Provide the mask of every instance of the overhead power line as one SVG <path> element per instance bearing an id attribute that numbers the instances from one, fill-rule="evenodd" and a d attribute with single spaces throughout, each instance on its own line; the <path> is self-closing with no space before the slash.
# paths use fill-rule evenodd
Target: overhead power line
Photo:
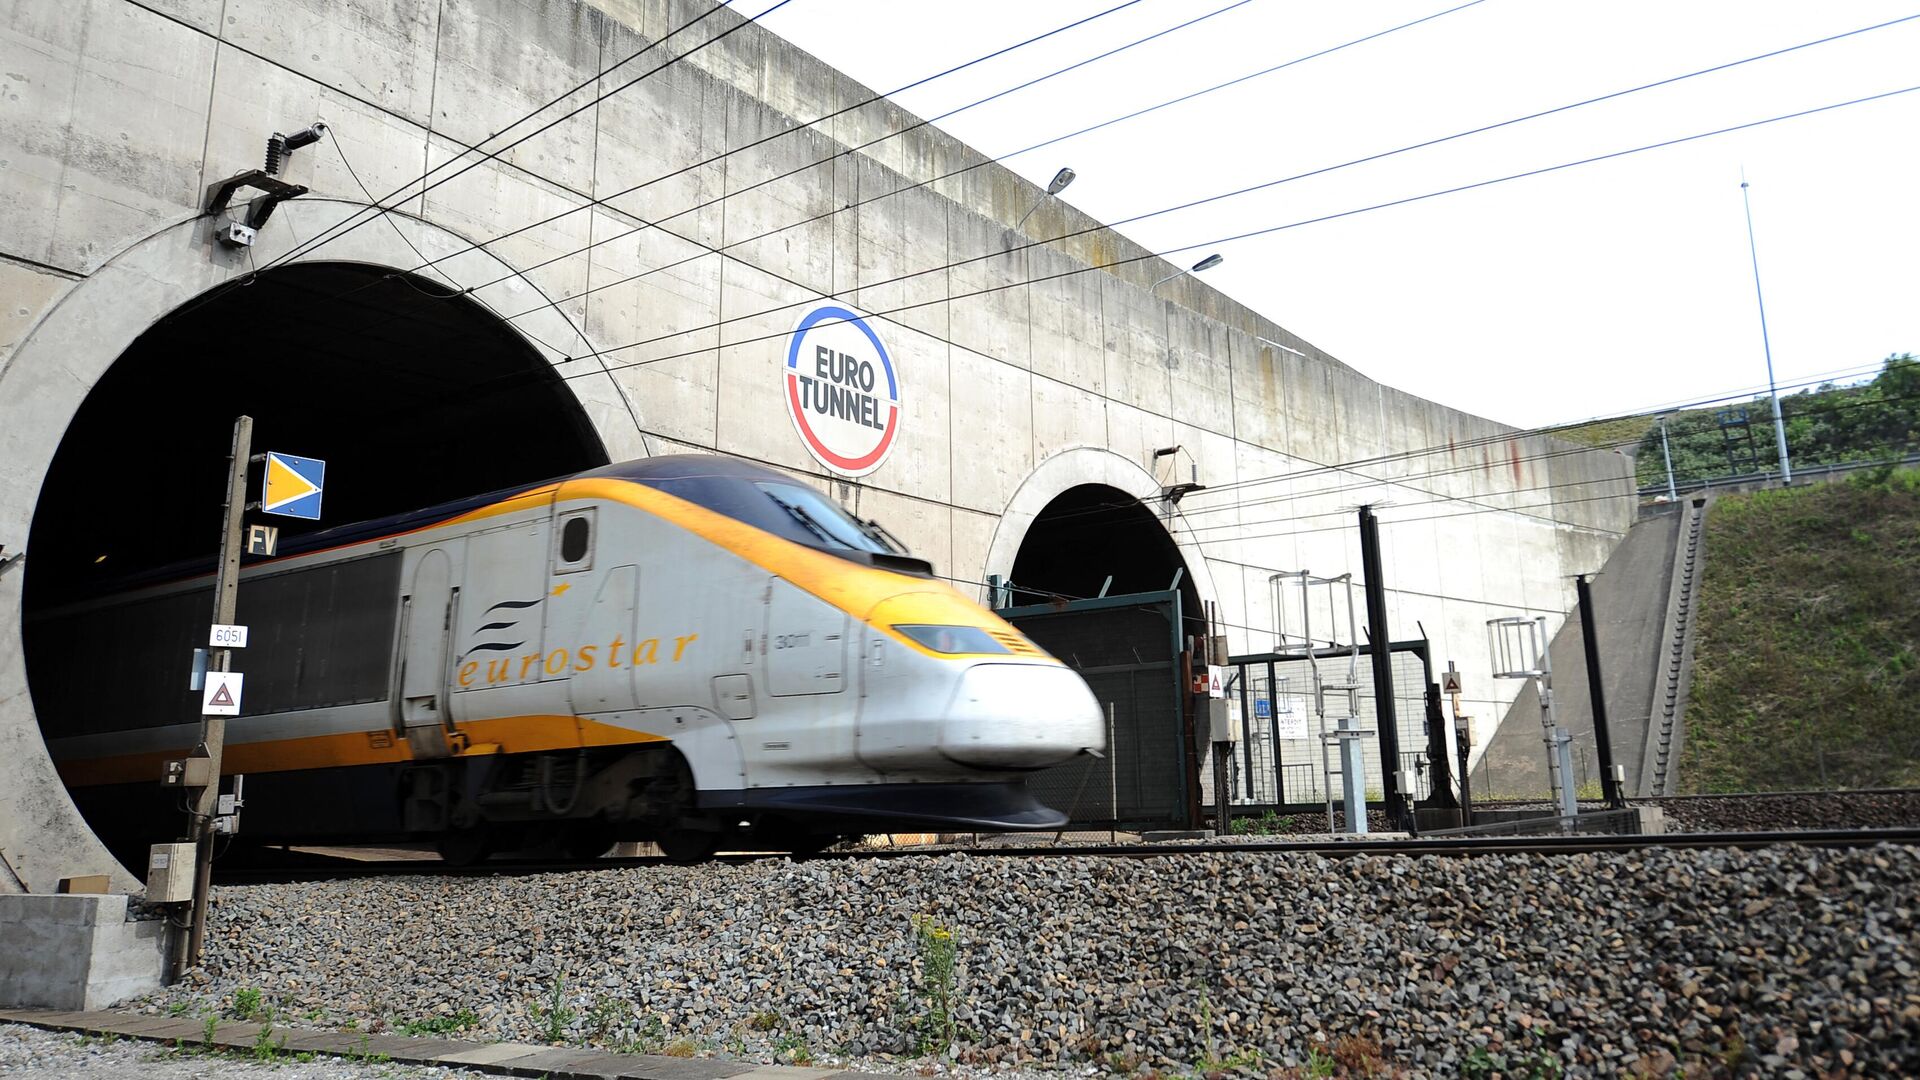
<path id="1" fill-rule="evenodd" d="M 1261 71 L 1037 143 L 1017 151 L 964 166 L 717 247 L 670 230 L 661 224 L 708 208 L 770 182 L 790 177 L 829 161 L 831 157 L 795 168 L 748 188 L 711 198 L 529 266 L 519 273 L 528 273 L 651 228 L 704 250 L 696 254 L 604 283 L 599 283 L 558 299 L 557 303 L 613 288 L 705 258 L 707 254 L 727 255 L 731 250 L 914 190 L 1186 100 L 1351 47 L 1474 6 L 1470 3 L 1453 7 L 1272 66 Z M 1089 227 L 897 277 L 863 284 L 860 288 L 876 287 L 946 270 L 977 261 L 1148 220 L 1431 147 L 1840 40 L 1920 18 L 1916 14 L 1851 30 L 1449 134 Z M 476 287 L 485 288 L 511 278 L 510 274 Z M 544 309 L 542 304 L 513 317 Z M 559 219 L 559 214 L 535 225 Z"/>
<path id="2" fill-rule="evenodd" d="M 359 211 L 272 259 L 263 270 L 309 253 L 352 232 L 376 218 L 394 211 L 404 200 L 422 196 L 568 120 L 590 108 L 747 27 L 793 0 L 776 0 L 770 6 L 673 57 L 645 71 L 612 90 L 603 92 L 501 147 L 484 153 L 480 158 L 429 184 L 426 179 L 464 158 L 467 151 L 428 170 L 421 177 L 397 188 L 372 208 L 372 216 L 362 216 L 366 211 Z M 474 150 L 520 126 L 647 52 L 660 46 L 733 2 L 725 0 L 601 72 L 528 113 L 476 145 Z M 418 193 L 411 191 L 416 184 L 423 185 Z M 404 198 L 388 203 L 404 193 Z"/>
<path id="3" fill-rule="evenodd" d="M 638 184 L 620 190 L 465 247 L 433 261 L 437 263 L 553 223 L 581 211 L 603 206 L 610 200 L 626 197 L 656 184 L 715 163 L 891 97 L 1086 24 L 1142 1 L 1125 0 L 1114 6 L 922 78 L 887 93 L 873 95 L 799 125 L 776 132 Z M 862 150 L 969 109 L 1190 26 L 1239 7 L 1252 0 L 1235 0 L 1223 7 L 1049 73 L 935 117 L 918 121 L 904 128 L 731 193 L 727 197 L 736 197 L 776 180 L 830 162 L 845 152 Z M 434 263 L 413 268 L 416 272 Z"/>
<path id="4" fill-rule="evenodd" d="M 1920 91 L 1920 84 L 1582 158 L 1351 209 L 1250 230 L 1057 272 L 868 312 L 871 316 L 880 317 L 992 294 L 1144 261 L 1269 235 L 1309 225 L 1318 224 L 1578 167 L 1885 99 Z M 818 301 L 814 297 L 606 348 L 605 353 L 625 351 L 753 319 L 761 319 Z M 713 351 L 710 347 L 683 351 L 611 366 L 610 371 L 624 370 Z M 787 337 L 784 330 L 727 341 L 728 347 Z M 978 259 L 969 259 L 937 269 L 944 270 Z M 920 274 L 889 280 L 895 283 Z"/>

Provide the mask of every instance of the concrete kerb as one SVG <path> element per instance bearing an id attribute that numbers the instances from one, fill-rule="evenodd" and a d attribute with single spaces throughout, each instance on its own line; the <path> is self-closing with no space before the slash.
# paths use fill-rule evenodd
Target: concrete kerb
<path id="1" fill-rule="evenodd" d="M 315 198 L 288 202 L 259 233 L 254 248 L 231 253 L 211 241 L 212 219 L 194 215 L 174 222 L 129 245 L 64 292 L 32 325 L 0 370 L 0 538 L 11 550 L 24 546 L 48 466 L 74 414 L 95 384 L 140 334 L 178 307 L 293 249 L 365 206 Z M 15 879 L 30 893 L 50 893 L 63 875 L 108 874 L 115 891 L 137 893 L 141 882 L 107 854 L 77 813 L 56 777 L 32 708 L 21 647 L 21 593 L 26 572 L 0 576 L 0 855 L 12 873 L 0 875 L 0 891 L 11 891 Z M 503 304 L 509 314 L 533 309 L 510 325 L 565 375 L 596 365 L 586 333 L 557 308 L 537 306 L 544 294 L 488 250 L 469 250 L 469 238 L 417 218 L 393 212 L 385 223 L 359 228 L 309 255 L 314 261 L 346 261 L 404 269 L 419 265 L 421 252 L 431 259 L 463 252 L 434 268 L 436 279 L 467 290 L 504 277 L 504 281 L 474 295 Z M 613 460 L 644 456 L 645 447 L 629 419 L 623 388 L 608 374 L 568 380 Z"/>
<path id="2" fill-rule="evenodd" d="M 709 1059 L 611 1053 L 597 1050 L 518 1043 L 480 1043 L 432 1038 L 317 1031 L 225 1020 L 217 1024 L 210 1043 L 224 1050 L 252 1051 L 264 1029 L 275 1053 L 315 1053 L 351 1059 L 374 1059 L 412 1065 L 455 1067 L 494 1075 L 548 1077 L 558 1080 L 875 1080 L 884 1076 L 832 1068 L 766 1065 Z M 78 1012 L 38 1009 L 0 1010 L 0 1022 L 19 1023 L 47 1030 L 114 1036 L 203 1048 L 208 1042 L 203 1021 L 107 1012 Z"/>

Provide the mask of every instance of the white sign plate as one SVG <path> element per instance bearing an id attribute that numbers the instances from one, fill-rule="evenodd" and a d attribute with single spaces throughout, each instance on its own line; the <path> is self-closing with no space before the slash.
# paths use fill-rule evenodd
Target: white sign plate
<path id="1" fill-rule="evenodd" d="M 1275 713 L 1275 725 L 1279 738 L 1285 740 L 1305 740 L 1310 737 L 1306 713 L 1297 706 L 1295 699 L 1283 691 L 1277 699 Z"/>
<path id="2" fill-rule="evenodd" d="M 209 646 L 215 648 L 245 648 L 248 640 L 248 627 L 243 625 L 213 624 L 210 631 Z"/>
<path id="3" fill-rule="evenodd" d="M 1208 697 L 1213 698 L 1226 698 L 1221 668 L 1217 667 L 1208 668 Z"/>
<path id="4" fill-rule="evenodd" d="M 1443 673 L 1442 684 L 1442 692 L 1449 695 L 1463 693 L 1459 672 L 1453 670 L 1449 670 Z"/>
<path id="5" fill-rule="evenodd" d="M 238 716 L 241 710 L 242 691 L 244 676 L 238 672 L 208 671 L 203 690 L 203 715 Z"/>

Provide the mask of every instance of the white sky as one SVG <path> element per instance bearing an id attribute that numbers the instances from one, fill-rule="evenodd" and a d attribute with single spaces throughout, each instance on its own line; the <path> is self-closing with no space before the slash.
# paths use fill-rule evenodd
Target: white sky
<path id="1" fill-rule="evenodd" d="M 1456 407 L 1520 426 L 1607 415 L 1764 385 L 1766 377 L 1739 187 L 1742 166 L 1749 178 L 1775 367 L 1782 385 L 1831 371 L 1873 368 L 1886 354 L 1920 349 L 1920 91 L 1810 117 L 1218 246 L 1227 261 L 1204 279 L 1372 377 Z M 1920 12 L 1920 1 L 1811 3 L 1782 0 L 1488 0 L 1444 17 L 1005 163 L 1041 185 L 1063 164 L 1079 173 L 1064 200 L 1106 222 Z M 1920 19 L 1787 55 L 1122 228 L 1149 249 L 1162 250 L 1919 84 Z M 1452 7 L 1461 0 L 1256 1 L 938 124 L 985 154 L 1002 155 L 1059 134 Z M 1119 0 L 798 0 L 765 18 L 768 28 L 882 92 L 1111 6 Z M 1232 0 L 1148 0 L 898 97 L 902 107 L 929 117 L 1220 7 Z M 764 9 L 766 0 L 736 0 L 747 15 Z M 1170 257 L 1191 264 L 1213 247 Z"/>

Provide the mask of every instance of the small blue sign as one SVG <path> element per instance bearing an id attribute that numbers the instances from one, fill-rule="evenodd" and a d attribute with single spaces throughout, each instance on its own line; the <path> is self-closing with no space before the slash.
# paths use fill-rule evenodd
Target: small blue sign
<path id="1" fill-rule="evenodd" d="M 269 451 L 266 456 L 266 471 L 261 508 L 266 513 L 312 520 L 320 519 L 326 463 L 322 460 Z"/>
<path id="2" fill-rule="evenodd" d="M 1272 713 L 1270 700 L 1266 699 L 1255 699 L 1255 714 L 1256 718 L 1261 719 L 1269 718 Z"/>

